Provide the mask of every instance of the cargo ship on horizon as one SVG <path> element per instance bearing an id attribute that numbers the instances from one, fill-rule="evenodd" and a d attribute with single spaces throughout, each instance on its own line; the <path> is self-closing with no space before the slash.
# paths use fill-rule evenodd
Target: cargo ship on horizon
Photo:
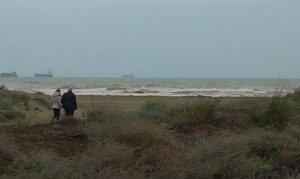
<path id="1" fill-rule="evenodd" d="M 53 76 L 53 74 L 51 70 L 47 70 L 49 71 L 46 73 L 37 73 L 33 76 L 40 78 L 38 77 L 48 78 L 52 78 Z"/>
<path id="2" fill-rule="evenodd" d="M 134 73 L 129 74 L 131 75 L 123 75 L 122 78 L 125 79 L 134 79 L 135 77 Z"/>
<path id="3" fill-rule="evenodd" d="M 0 77 L 18 77 L 17 73 L 15 72 L 11 72 L 13 73 L 1 73 Z"/>

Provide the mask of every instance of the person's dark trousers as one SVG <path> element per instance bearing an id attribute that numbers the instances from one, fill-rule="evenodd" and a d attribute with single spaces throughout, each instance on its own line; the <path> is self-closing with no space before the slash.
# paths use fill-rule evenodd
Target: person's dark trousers
<path id="1" fill-rule="evenodd" d="M 67 109 L 63 109 L 65 110 L 65 115 L 66 117 L 70 117 L 73 118 L 74 114 L 74 110 Z"/>
<path id="2" fill-rule="evenodd" d="M 60 116 L 60 109 L 57 109 L 53 108 L 54 116 L 53 115 L 53 120 L 59 120 Z"/>

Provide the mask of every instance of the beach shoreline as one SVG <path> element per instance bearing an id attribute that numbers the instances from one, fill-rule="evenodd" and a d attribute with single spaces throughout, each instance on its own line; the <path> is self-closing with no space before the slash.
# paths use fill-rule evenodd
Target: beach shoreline
<path id="1" fill-rule="evenodd" d="M 250 80 L 250 79 L 197 79 L 166 79 L 162 78 L 154 79 L 135 79 L 129 80 L 114 78 L 113 79 L 107 78 L 58 78 L 50 78 L 46 79 L 34 78 L 28 78 L 6 79 L 0 78 L 0 83 L 9 89 L 12 90 L 28 92 L 32 93 L 39 92 L 50 95 L 58 88 L 66 91 L 69 87 L 73 88 L 75 93 L 79 95 L 126 96 L 200 96 L 223 97 L 227 96 L 232 97 L 266 97 L 264 96 L 270 97 L 279 91 L 284 95 L 294 92 L 295 89 L 300 86 L 300 80 L 288 80 L 287 82 L 283 82 L 269 79 Z"/>

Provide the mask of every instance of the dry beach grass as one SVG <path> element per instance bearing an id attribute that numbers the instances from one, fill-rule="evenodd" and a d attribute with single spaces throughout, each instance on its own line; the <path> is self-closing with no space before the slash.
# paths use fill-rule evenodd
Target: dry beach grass
<path id="1" fill-rule="evenodd" d="M 1 89 L 0 94 L 0 178 L 165 178 L 295 178 L 299 176 L 300 156 L 300 111 L 299 93 L 285 97 L 261 98 L 221 98 L 187 97 L 174 98 L 162 97 L 120 97 L 102 96 L 97 97 L 83 96 L 78 97 L 79 109 L 76 120 L 63 120 L 57 123 L 48 124 L 52 112 L 47 108 L 48 97 L 41 94 L 29 94 L 18 92 L 12 92 Z"/>

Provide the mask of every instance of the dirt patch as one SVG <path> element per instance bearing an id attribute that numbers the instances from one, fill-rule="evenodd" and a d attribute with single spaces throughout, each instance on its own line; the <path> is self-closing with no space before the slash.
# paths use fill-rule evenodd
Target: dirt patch
<path id="1" fill-rule="evenodd" d="M 25 153 L 30 155 L 33 151 L 49 150 L 58 154 L 62 157 L 71 157 L 85 150 L 88 142 L 87 137 L 81 130 L 85 124 L 74 120 L 66 120 L 55 123 L 25 127 L 17 127 L 19 126 L 10 127 L 6 130 L 8 134 L 14 137 L 16 144 L 20 147 L 21 151 Z"/>

